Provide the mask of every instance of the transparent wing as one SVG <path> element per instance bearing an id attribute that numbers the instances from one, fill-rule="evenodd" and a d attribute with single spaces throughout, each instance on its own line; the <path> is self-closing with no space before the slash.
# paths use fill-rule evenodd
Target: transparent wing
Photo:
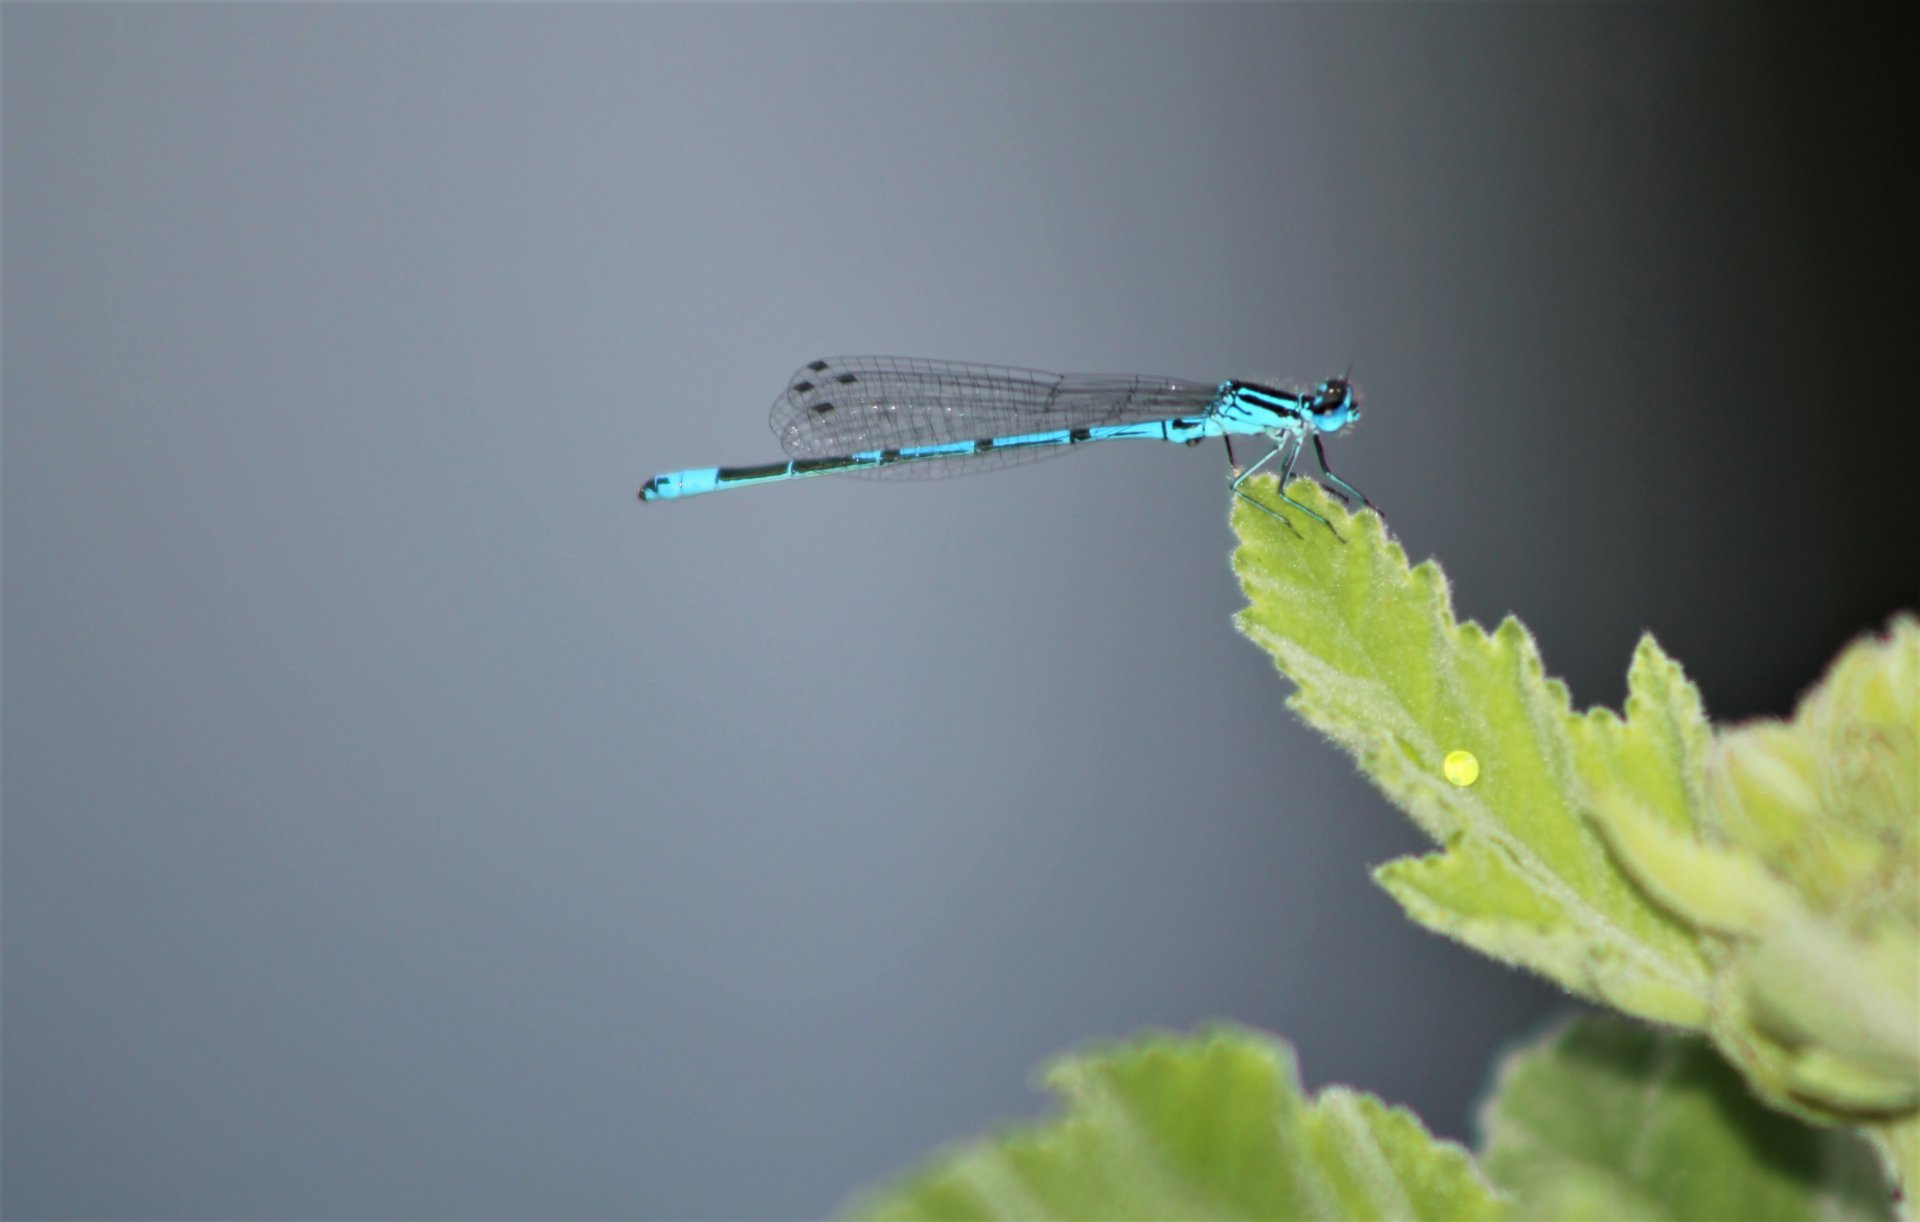
<path id="1" fill-rule="evenodd" d="M 1041 371 L 937 360 L 881 357 L 836 357 L 813 362 L 797 371 L 771 411 L 770 425 L 787 453 L 797 458 L 833 457 L 874 449 L 903 448 L 1093 426 L 1142 422 L 1203 413 L 1215 397 L 1217 384 L 1145 375 L 1060 375 Z M 980 471 L 1068 452 L 1069 446 L 1040 446 L 896 465 L 854 473 L 874 478 L 910 478 Z"/>

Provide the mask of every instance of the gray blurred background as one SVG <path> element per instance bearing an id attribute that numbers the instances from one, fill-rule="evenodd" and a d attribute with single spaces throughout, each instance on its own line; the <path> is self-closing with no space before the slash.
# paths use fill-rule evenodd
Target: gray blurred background
<path id="1" fill-rule="evenodd" d="M 1082 1040 L 1232 1016 L 1294 1040 L 1310 1085 L 1351 1082 L 1464 1139 L 1490 1058 L 1565 1004 L 1554 992 L 1419 931 L 1366 879 L 1369 866 L 1423 844 L 1338 753 L 1285 712 L 1286 682 L 1237 634 L 1219 451 L 1121 445 L 978 478 L 895 485 L 827 480 L 642 508 L 633 491 L 656 471 L 776 458 L 764 413 L 794 367 L 821 354 L 878 352 L 1083 370 L 1314 379 L 1354 364 L 1369 418 L 1334 448 L 1338 468 L 1381 503 L 1412 553 L 1446 563 L 1464 617 L 1523 616 L 1580 703 L 1617 703 L 1635 638 L 1651 629 L 1727 718 L 1784 712 L 1837 648 L 1919 594 L 1911 417 L 1916 401 L 1916 22 L 1906 10 L 1709 7 L 6 6 L 4 17 L 4 1212 L 20 1218 L 767 1218 L 817 1215 L 944 1141 L 1042 1111 L 1031 1068 Z"/>

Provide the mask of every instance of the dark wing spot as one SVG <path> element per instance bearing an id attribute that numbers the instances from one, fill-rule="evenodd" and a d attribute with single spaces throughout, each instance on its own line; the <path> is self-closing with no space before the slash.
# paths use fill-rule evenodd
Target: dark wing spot
<path id="1" fill-rule="evenodd" d="M 843 385 L 852 384 L 858 381 L 856 375 L 849 373 L 838 375 L 835 380 Z"/>
<path id="2" fill-rule="evenodd" d="M 827 362 L 823 360 L 817 360 L 808 364 L 806 368 L 816 373 L 824 372 L 829 366 Z"/>
<path id="3" fill-rule="evenodd" d="M 1070 442 L 1079 442 L 1091 439 L 1091 431 L 1087 428 L 1075 428 L 1070 431 Z"/>
<path id="4" fill-rule="evenodd" d="M 815 387 L 813 382 L 803 380 L 794 384 L 790 389 L 792 393 L 804 395 L 812 391 Z"/>

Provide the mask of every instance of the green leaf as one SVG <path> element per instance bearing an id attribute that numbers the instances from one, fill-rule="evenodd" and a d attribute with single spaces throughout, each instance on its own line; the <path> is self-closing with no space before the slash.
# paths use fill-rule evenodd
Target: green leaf
<path id="1" fill-rule="evenodd" d="M 1261 512 L 1236 505 L 1236 568 L 1250 601 L 1238 624 L 1298 686 L 1292 707 L 1355 755 L 1368 775 L 1444 848 L 1435 854 L 1388 863 L 1375 876 L 1417 921 L 1501 959 L 1542 973 L 1572 990 L 1643 1018 L 1704 1030 L 1768 1102 L 1815 1122 L 1863 1126 L 1899 1183 L 1920 1184 L 1920 623 L 1902 617 L 1887 637 L 1849 650 L 1788 723 L 1768 722 L 1712 734 L 1696 690 L 1650 638 L 1641 640 L 1630 669 L 1624 717 L 1601 708 L 1576 716 L 1561 684 L 1546 677 L 1532 638 L 1511 618 L 1491 634 L 1454 620 L 1444 576 L 1430 562 L 1411 569 L 1374 514 L 1351 517 L 1309 482 L 1288 491 L 1335 523 L 1345 542 L 1321 528 L 1294 534 Z M 1449 771 L 1446 761 L 1464 750 L 1479 767 Z"/>
<path id="2" fill-rule="evenodd" d="M 1303 1096 L 1291 1050 L 1280 1041 L 1241 1028 L 1221 1028 L 1196 1039 L 1160 1034 L 1062 1059 L 1045 1072 L 1044 1081 L 1062 1099 L 1063 1113 L 1053 1120 L 946 1152 L 903 1181 L 854 1203 L 853 1215 L 871 1219 L 1062 1218 L 1112 1219 L 1307 1218 L 1423 1218 L 1467 1220 L 1500 1216 L 1500 1203 L 1461 1147 L 1432 1138 L 1411 1114 L 1350 1090 L 1330 1087 L 1312 1101 Z"/>
<path id="3" fill-rule="evenodd" d="M 1761 721 L 1723 731 L 1715 741 L 1706 772 L 1704 816 L 1695 827 L 1673 826 L 1619 794 L 1598 812 L 1619 858 L 1647 892 L 1701 934 L 1713 969 L 1715 1001 L 1706 1024 L 1715 1041 L 1771 1103 L 1820 1122 L 1861 1124 L 1880 1147 L 1890 1169 L 1911 1189 L 1920 1179 L 1920 622 L 1901 616 L 1886 635 L 1852 645 L 1801 702 L 1791 722 Z"/>
<path id="4" fill-rule="evenodd" d="M 1649 637 L 1641 642 L 1629 674 L 1627 716 L 1574 714 L 1564 685 L 1546 675 L 1533 639 L 1509 617 L 1492 633 L 1454 619 L 1446 579 L 1431 561 L 1412 568 L 1372 512 L 1351 516 L 1314 484 L 1300 480 L 1288 492 L 1332 520 L 1343 539 L 1312 523 L 1298 537 L 1264 513 L 1236 504 L 1233 521 L 1241 539 L 1233 563 L 1250 603 L 1237 623 L 1299 687 L 1289 702 L 1301 716 L 1353 753 L 1368 776 L 1444 849 L 1387 864 L 1375 876 L 1415 920 L 1499 959 L 1540 972 L 1569 989 L 1646 1018 L 1692 1026 L 1704 1023 L 1710 1003 L 1710 969 L 1699 932 L 1654 901 L 1622 870 L 1587 813 L 1612 793 L 1645 801 L 1664 825 L 1691 827 L 1699 802 L 1701 769 L 1709 740 L 1698 694 Z M 1444 761 L 1463 750 L 1478 762 L 1478 778 L 1466 786 L 1448 780 Z M 1271 501 L 1276 487 L 1266 480 L 1254 494 Z"/>
<path id="5" fill-rule="evenodd" d="M 1769 1093 L 1837 1119 L 1904 1113 L 1920 1108 L 1920 623 L 1903 617 L 1886 637 L 1856 643 L 1803 700 L 1792 722 L 1760 721 L 1719 735 L 1708 772 L 1708 818 L 1690 834 L 1647 834 L 1637 810 L 1608 811 L 1623 829 L 1621 858 L 1645 885 L 1677 914 L 1716 935 L 1713 958 L 1722 1003 L 1714 1011 L 1712 1028 Z M 1698 903 L 1701 891 L 1738 894 L 1744 902 Z"/>
<path id="6" fill-rule="evenodd" d="M 1582 1018 L 1508 1060 L 1482 1117 L 1485 1172 L 1515 1197 L 1514 1216 L 1523 1218 L 1614 1219 L 1884 1219 L 1892 1214 L 1871 1150 L 1851 1134 L 1814 1128 L 1759 1105 L 1733 1070 L 1701 1038 L 1661 1032 L 1614 1018 Z"/>

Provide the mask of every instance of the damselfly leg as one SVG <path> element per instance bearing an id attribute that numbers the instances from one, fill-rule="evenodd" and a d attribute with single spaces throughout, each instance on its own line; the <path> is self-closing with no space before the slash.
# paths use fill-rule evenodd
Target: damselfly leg
<path id="1" fill-rule="evenodd" d="M 1321 437 L 1317 434 L 1312 438 L 1318 464 L 1323 474 L 1336 487 L 1332 490 L 1350 506 L 1355 497 L 1362 503 L 1378 512 L 1378 508 L 1365 495 L 1332 472 L 1327 462 Z"/>
<path id="2" fill-rule="evenodd" d="M 1285 515 L 1259 501 L 1241 488 L 1247 480 L 1285 450 L 1285 456 L 1277 476 L 1276 487 L 1281 499 L 1328 528 L 1343 543 L 1344 539 L 1329 520 L 1287 494 L 1286 487 L 1303 440 L 1298 435 L 1290 435 L 1283 439 L 1276 439 L 1270 451 L 1231 480 L 1230 489 L 1236 496 L 1287 525 L 1297 537 L 1301 537 L 1296 527 Z M 1229 457 L 1232 462 L 1231 448 L 1229 444 Z"/>

